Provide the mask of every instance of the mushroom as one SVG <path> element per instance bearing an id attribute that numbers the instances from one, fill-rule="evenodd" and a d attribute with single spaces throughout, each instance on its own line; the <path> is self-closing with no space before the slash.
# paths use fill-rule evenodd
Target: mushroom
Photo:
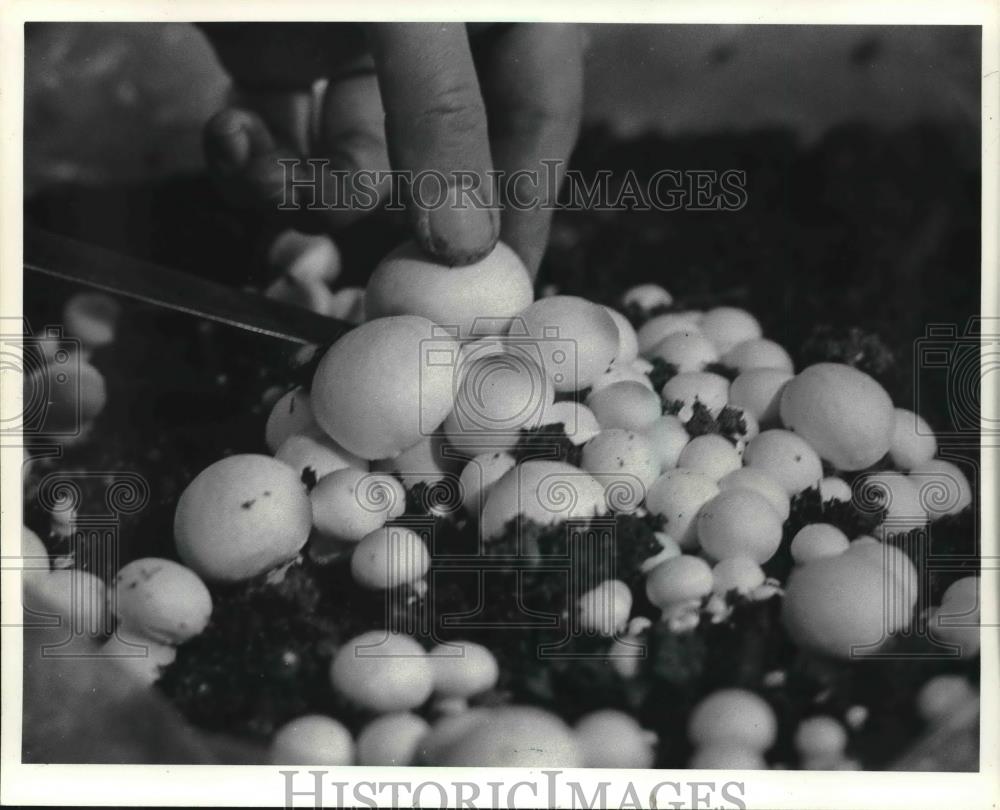
<path id="1" fill-rule="evenodd" d="M 806 489 L 816 486 L 823 476 L 822 462 L 814 449 L 801 437 L 787 430 L 771 429 L 762 432 L 749 443 L 744 454 L 744 465 L 762 471 L 781 484 L 790 495 L 794 495 Z"/>
<path id="2" fill-rule="evenodd" d="M 606 636 L 613 636 L 623 631 L 628 624 L 633 602 L 632 594 L 627 584 L 619 580 L 606 580 L 579 597 L 577 609 L 581 629 L 585 632 Z"/>
<path id="3" fill-rule="evenodd" d="M 393 476 L 348 467 L 323 476 L 310 493 L 314 528 L 325 538 L 346 542 L 356 543 L 371 533 L 381 528 L 389 521 L 402 515 L 405 510 L 405 491 L 401 483 Z"/>
<path id="4" fill-rule="evenodd" d="M 778 514 L 783 523 L 790 515 L 790 497 L 786 489 L 765 471 L 751 467 L 743 467 L 729 473 L 720 479 L 718 483 L 719 488 L 723 491 L 731 489 L 752 489 L 767 498 Z"/>
<path id="5" fill-rule="evenodd" d="M 543 419 L 543 426 L 561 424 L 565 435 L 574 446 L 582 445 L 600 432 L 600 426 L 592 410 L 587 406 L 572 400 L 562 400 L 555 403 L 546 409 Z"/>
<path id="6" fill-rule="evenodd" d="M 504 243 L 498 242 L 490 253 L 475 263 L 459 267 L 448 267 L 432 260 L 413 242 L 407 242 L 383 258 L 371 276 L 365 291 L 365 311 L 368 320 L 394 315 L 419 315 L 441 325 L 457 327 L 459 337 L 464 340 L 486 334 L 504 334 L 512 319 L 531 304 L 534 295 L 531 277 L 517 254 Z"/>
<path id="7" fill-rule="evenodd" d="M 316 426 L 288 436 L 275 451 L 275 458 L 295 470 L 302 480 L 311 486 L 324 477 L 340 469 L 351 468 L 362 471 L 368 471 L 368 463 L 343 447 Z"/>
<path id="8" fill-rule="evenodd" d="M 801 758 L 838 758 L 843 754 L 848 742 L 847 732 L 843 725 L 834 718 L 826 715 L 817 715 L 802 720 L 797 727 L 794 737 L 794 745 Z"/>
<path id="9" fill-rule="evenodd" d="M 175 514 L 174 533 L 178 554 L 185 564 L 207 581 L 240 582 L 265 572 L 294 558 L 307 541 L 312 523 L 311 507 L 308 495 L 296 470 L 271 457 L 251 454 L 239 454 L 218 461 L 206 468 L 189 484 L 180 497 Z"/>
<path id="10" fill-rule="evenodd" d="M 494 452 L 480 454 L 469 460 L 462 470 L 459 480 L 464 508 L 469 515 L 478 517 L 485 502 L 497 481 L 517 464 L 515 458 L 506 452 Z"/>
<path id="11" fill-rule="evenodd" d="M 778 549 L 782 538 L 782 521 L 766 497 L 750 489 L 731 489 L 721 492 L 705 504 L 699 512 L 696 520 L 698 540 L 704 553 L 710 558 L 717 561 L 736 556 L 746 556 L 762 564 L 771 558 Z"/>
<path id="12" fill-rule="evenodd" d="M 550 525 L 572 519 L 589 518 L 607 513 L 604 489 L 590 474 L 564 462 L 541 460 L 529 460 L 511 469 L 497 481 L 487 499 L 480 524 L 482 537 L 486 542 L 501 537 L 510 521 L 520 516 L 542 525 Z"/>
<path id="13" fill-rule="evenodd" d="M 443 708 L 452 713 L 468 710 L 468 699 L 488 691 L 496 685 L 499 677 L 499 666 L 495 657 L 488 648 L 473 642 L 456 640 L 437 645 L 429 651 L 429 658 L 433 672 L 435 694 L 439 696 L 438 709 Z"/>
<path id="14" fill-rule="evenodd" d="M 376 530 L 364 537 L 356 546 L 351 557 L 351 572 L 356 582 L 367 588 L 384 590 L 406 585 L 414 586 L 418 591 L 423 589 L 420 585 L 430 567 L 430 554 L 422 538 L 412 530 L 401 526 L 391 525 Z"/>
<path id="15" fill-rule="evenodd" d="M 607 369 L 590 385 L 590 394 L 613 384 L 623 382 L 634 382 L 642 385 L 651 391 L 653 390 L 653 385 L 647 373 L 630 364 L 620 364 L 613 362 L 611 366 Z"/>
<path id="16" fill-rule="evenodd" d="M 670 335 L 679 332 L 699 332 L 698 325 L 702 316 L 702 312 L 692 311 L 684 311 L 661 314 L 653 317 L 640 326 L 637 332 L 639 352 L 642 357 L 649 358 L 658 344 Z"/>
<path id="17" fill-rule="evenodd" d="M 363 459 L 381 459 L 395 457 L 435 431 L 453 408 L 453 371 L 459 343 L 429 320 L 414 315 L 382 318 L 360 325 L 333 344 L 319 363 L 312 382 L 311 400 L 315 417 L 322 429 L 341 446 Z"/>
<path id="18" fill-rule="evenodd" d="M 663 414 L 660 399 L 649 384 L 645 383 L 628 380 L 614 383 L 593 391 L 587 398 L 586 403 L 594 415 L 602 429 L 619 428 L 636 431 L 644 430 L 653 424 Z"/>
<path id="19" fill-rule="evenodd" d="M 526 337 L 534 343 L 541 355 L 542 366 L 553 381 L 557 392 L 577 391 L 591 386 L 612 363 L 618 350 L 619 336 L 614 320 L 603 307 L 579 297 L 559 295 L 537 301 L 520 313 L 519 319 L 527 333 Z"/>
<path id="20" fill-rule="evenodd" d="M 818 363 L 805 369 L 784 386 L 779 407 L 780 417 L 785 426 L 799 435 L 813 447 L 819 455 L 839 469 L 851 471 L 865 469 L 881 459 L 889 451 L 895 425 L 895 414 L 891 398 L 882 386 L 868 375 L 850 366 L 836 363 Z"/>
<path id="21" fill-rule="evenodd" d="M 741 595 L 749 594 L 765 582 L 765 575 L 758 562 L 750 557 L 742 556 L 733 556 L 721 560 L 712 568 L 713 582 L 713 592 L 718 595 L 723 596 L 734 590 Z"/>
<path id="22" fill-rule="evenodd" d="M 173 663 L 176 658 L 177 652 L 175 645 L 151 639 L 129 628 L 119 626 L 112 637 L 102 645 L 99 652 L 102 658 L 113 659 L 116 665 L 128 672 L 130 677 L 147 686 L 152 686 L 161 676 L 163 669 Z"/>
<path id="23" fill-rule="evenodd" d="M 436 727 L 432 730 L 426 751 L 427 764 L 448 767 L 542 767 L 569 768 L 582 766 L 582 756 L 571 729 L 556 715 L 535 707 L 510 705 L 488 710 L 481 710 L 458 715 L 444 733 L 436 734 Z"/>
<path id="24" fill-rule="evenodd" d="M 333 659 L 330 669 L 331 682 L 337 694 L 361 708 L 381 714 L 409 710 L 422 705 L 431 695 L 433 688 L 433 670 L 423 647 L 410 637 L 384 630 L 368 631 L 353 638 L 340 647 Z"/>
<path id="25" fill-rule="evenodd" d="M 825 523 L 815 523 L 806 525 L 796 533 L 792 540 L 790 551 L 793 560 L 799 565 L 819 558 L 840 555 L 850 548 L 850 542 L 846 535 L 835 526 Z"/>
<path id="26" fill-rule="evenodd" d="M 656 734 L 642 728 L 633 717 L 623 712 L 611 709 L 590 712 L 579 719 L 572 730 L 581 754 L 583 768 L 652 768 L 655 758 Z"/>
<path id="27" fill-rule="evenodd" d="M 621 367 L 632 363 L 638 356 L 638 340 L 636 331 L 627 318 L 616 310 L 605 306 L 605 311 L 610 315 L 618 330 L 618 348 L 612 364 Z"/>
<path id="28" fill-rule="evenodd" d="M 820 497 L 823 502 L 834 500 L 850 503 L 852 499 L 852 493 L 851 486 L 840 477 L 833 476 L 829 476 L 822 479 L 819 484 Z"/>
<path id="29" fill-rule="evenodd" d="M 428 733 L 430 727 L 424 719 L 410 712 L 399 712 L 378 717 L 366 725 L 358 735 L 356 749 L 358 766 L 394 766 L 405 767 L 415 763 L 421 739 Z"/>
<path id="30" fill-rule="evenodd" d="M 647 596 L 652 604 L 666 612 L 681 607 L 696 605 L 712 592 L 713 582 L 712 570 L 704 560 L 692 555 L 684 554 L 666 560 L 651 570 L 647 576 L 645 586 Z"/>
<path id="31" fill-rule="evenodd" d="M 888 534 L 897 535 L 925 526 L 930 519 L 919 490 L 913 479 L 903 473 L 890 471 L 865 475 L 857 484 L 858 500 L 863 508 L 870 511 L 874 508 L 884 508 L 886 513 L 883 521 L 872 533 L 879 539 L 885 539 Z"/>
<path id="32" fill-rule="evenodd" d="M 697 704 L 689 717 L 687 729 L 689 739 L 695 746 L 734 745 L 742 746 L 745 750 L 762 753 L 773 745 L 777 737 L 777 719 L 771 706 L 760 696 L 746 689 L 728 688 L 712 692 Z"/>
<path id="33" fill-rule="evenodd" d="M 316 765 L 341 766 L 354 764 L 354 742 L 348 729 L 336 719 L 322 715 L 315 714 L 299 717 L 289 722 L 276 731 L 271 741 L 269 752 L 269 762 L 274 765 Z"/>
<path id="34" fill-rule="evenodd" d="M 741 342 L 722 355 L 722 361 L 725 365 L 735 368 L 741 372 L 745 372 L 751 369 L 765 368 L 782 370 L 790 373 L 794 371 L 794 365 L 788 353 L 780 344 L 765 338 L 757 338 Z"/>
<path id="35" fill-rule="evenodd" d="M 690 437 L 681 421 L 675 415 L 664 415 L 645 428 L 644 432 L 649 439 L 659 460 L 661 469 L 665 471 L 675 467 L 683 449 L 690 440 Z"/>
<path id="36" fill-rule="evenodd" d="M 49 628 L 58 627 L 50 621 L 53 614 L 61 619 L 58 625 L 61 641 L 65 641 L 66 628 L 70 626 L 82 632 L 85 637 L 105 636 L 111 629 L 106 610 L 107 600 L 105 583 L 98 577 L 83 570 L 71 568 L 57 569 L 47 573 L 43 572 L 23 579 L 23 605 L 26 613 L 34 617 L 26 620 L 28 627 Z"/>
<path id="37" fill-rule="evenodd" d="M 754 316 L 745 310 L 737 308 L 722 306 L 707 311 L 699 323 L 699 328 L 715 345 L 720 353 L 725 353 L 740 343 L 749 340 L 760 338 L 763 334 L 760 324 Z"/>
<path id="38" fill-rule="evenodd" d="M 729 404 L 738 407 L 751 414 L 764 429 L 777 426 L 780 420 L 779 411 L 780 400 L 784 387 L 794 376 L 791 372 L 777 368 L 751 368 L 737 375 L 729 387 Z"/>
<path id="39" fill-rule="evenodd" d="M 531 354 L 513 351 L 491 352 L 473 355 L 468 363 L 463 364 L 454 399 L 454 408 L 444 421 L 443 429 L 451 448 L 468 457 L 489 451 L 504 451 L 513 448 L 521 438 L 521 430 L 537 427 L 544 422 L 545 411 L 555 402 L 555 391 L 552 382 Z"/>
<path id="40" fill-rule="evenodd" d="M 318 429 L 312 411 L 309 392 L 301 387 L 296 387 L 279 398 L 272 407 L 265 425 L 265 442 L 272 453 L 276 452 L 285 440 L 294 434 L 311 433 L 315 434 Z"/>
<path id="41" fill-rule="evenodd" d="M 178 645 L 201 633 L 209 621 L 212 611 L 212 599 L 206 586 L 192 570 L 168 559 L 156 558 L 143 558 L 128 563 L 118 572 L 110 595 L 112 609 L 124 627 L 146 638 L 165 644 Z"/>
<path id="42" fill-rule="evenodd" d="M 889 450 L 890 458 L 898 468 L 907 471 L 921 466 L 931 461 L 937 451 L 937 439 L 927 422 L 919 414 L 897 407 L 894 411 L 893 427 Z"/>
<path id="43" fill-rule="evenodd" d="M 794 569 L 787 582 L 782 607 L 782 618 L 791 638 L 800 646 L 834 658 L 848 659 L 880 648 L 891 634 L 909 625 L 913 602 L 895 577 L 886 577 L 885 569 L 865 554 L 855 552 L 853 548 L 846 553 L 812 560 Z"/>
<path id="44" fill-rule="evenodd" d="M 665 403 L 679 402 L 683 406 L 679 414 L 681 421 L 688 421 L 693 414 L 693 407 L 696 401 L 700 402 L 713 416 L 718 415 L 728 402 L 730 384 L 726 378 L 711 372 L 690 371 L 677 373 L 667 381 L 661 390 L 661 397 Z"/>
<path id="45" fill-rule="evenodd" d="M 678 373 L 703 371 L 706 366 L 719 361 L 719 354 L 713 343 L 698 330 L 689 328 L 670 333 L 650 350 L 648 357 L 658 358 L 676 368 Z"/>
<path id="46" fill-rule="evenodd" d="M 644 283 L 629 288 L 622 296 L 622 304 L 626 307 L 634 306 L 643 312 L 647 313 L 656 308 L 672 306 L 673 297 L 666 289 L 659 285 L 651 283 Z"/>
<path id="47" fill-rule="evenodd" d="M 664 530 L 684 549 L 694 548 L 697 544 L 697 534 L 695 519 L 701 507 L 720 492 L 718 485 L 708 477 L 700 473 L 689 470 L 675 469 L 664 472 L 648 489 L 646 497 L 646 507 L 650 513 L 664 518 Z"/>
<path id="48" fill-rule="evenodd" d="M 727 475 L 742 468 L 742 458 L 737 448 L 728 439 L 716 434 L 707 434 L 693 438 L 683 449 L 678 459 L 677 467 L 681 469 L 689 469 L 703 474 L 717 482 Z"/>
<path id="49" fill-rule="evenodd" d="M 660 474 L 660 466 L 650 442 L 643 434 L 629 430 L 611 429 L 604 430 L 584 445 L 581 458 L 581 467 L 592 475 L 604 488 L 609 507 L 620 513 L 633 513 L 645 499 L 647 491 Z"/>

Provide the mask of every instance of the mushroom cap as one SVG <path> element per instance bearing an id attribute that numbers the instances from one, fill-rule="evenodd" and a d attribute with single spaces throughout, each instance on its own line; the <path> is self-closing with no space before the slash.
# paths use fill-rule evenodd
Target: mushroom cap
<path id="1" fill-rule="evenodd" d="M 673 302 L 673 296 L 662 286 L 652 283 L 643 283 L 629 288 L 622 296 L 622 304 L 627 307 L 633 305 L 644 311 L 648 311 L 658 306 L 670 306 Z"/>
<path id="2" fill-rule="evenodd" d="M 680 419 L 672 415 L 663 415 L 650 425 L 644 431 L 649 439 L 664 471 L 676 467 L 680 454 L 691 438 Z"/>
<path id="3" fill-rule="evenodd" d="M 443 430 L 451 447 L 468 457 L 489 451 L 507 450 L 515 446 L 520 439 L 522 429 L 533 429 L 545 423 L 545 414 L 555 401 L 555 388 L 531 352 L 510 351 L 490 352 L 474 356 L 462 364 L 455 391 L 454 408 L 444 421 Z"/>
<path id="4" fill-rule="evenodd" d="M 646 508 L 652 513 L 663 517 L 665 521 L 665 530 L 684 549 L 694 548 L 697 544 L 697 529 L 695 520 L 700 509 L 720 492 L 718 485 L 710 478 L 701 473 L 690 470 L 674 469 L 663 473 L 647 491 Z"/>
<path id="5" fill-rule="evenodd" d="M 528 460 L 511 469 L 497 481 L 487 499 L 480 524 L 483 539 L 488 541 L 502 536 L 508 522 L 519 516 L 542 525 L 548 525 L 576 518 L 589 518 L 607 513 L 604 487 L 588 473 L 564 462 L 537 460 Z"/>
<path id="6" fill-rule="evenodd" d="M 421 706 L 430 696 L 433 689 L 433 671 L 424 649 L 410 637 L 382 630 L 368 631 L 353 638 L 340 647 L 331 663 L 330 674 L 334 689 L 346 699 L 362 708 L 381 713 L 404 711 Z"/>
<path id="7" fill-rule="evenodd" d="M 321 715 L 307 715 L 292 720 L 277 730 L 271 742 L 269 757 L 271 764 L 280 765 L 350 765 L 354 763 L 354 742 L 348 729 L 334 718 Z"/>
<path id="8" fill-rule="evenodd" d="M 272 407 L 265 425 L 265 442 L 272 453 L 277 451 L 284 441 L 293 434 L 314 432 L 318 429 L 312 411 L 309 392 L 301 387 L 297 387 L 283 394 Z"/>
<path id="9" fill-rule="evenodd" d="M 478 455 L 468 461 L 461 473 L 459 480 L 462 494 L 463 506 L 470 515 L 478 516 L 488 496 L 496 482 L 516 464 L 516 459 L 507 452 L 492 452 Z"/>
<path id="10" fill-rule="evenodd" d="M 534 294 L 531 277 L 518 255 L 506 244 L 498 242 L 490 253 L 475 263 L 458 267 L 442 265 L 427 257 L 415 242 L 409 241 L 393 250 L 377 266 L 369 279 L 364 298 L 367 320 L 396 315 L 418 315 L 444 326 L 457 327 L 459 337 L 464 340 L 489 334 L 504 334 L 512 319 L 532 303 Z"/>
<path id="11" fill-rule="evenodd" d="M 728 439 L 716 434 L 706 434 L 693 438 L 683 449 L 678 460 L 678 468 L 694 470 L 703 474 L 715 481 L 719 481 L 728 474 L 742 469 L 742 458 L 738 450 Z"/>
<path id="12" fill-rule="evenodd" d="M 580 718 L 574 727 L 573 732 L 581 753 L 583 768 L 649 768 L 653 766 L 655 754 L 651 733 L 646 731 L 631 715 L 612 709 L 605 709 L 592 712 Z"/>
<path id="13" fill-rule="evenodd" d="M 782 391 L 786 383 L 794 377 L 791 371 L 775 368 L 751 368 L 740 373 L 732 382 L 729 389 L 729 404 L 742 409 L 753 415 L 762 427 L 767 428 L 777 426 L 780 418 L 779 410 Z"/>
<path id="14" fill-rule="evenodd" d="M 709 558 L 716 561 L 735 556 L 746 556 L 762 564 L 771 558 L 779 547 L 782 536 L 782 521 L 768 499 L 756 491 L 747 489 L 730 489 L 721 492 L 701 508 L 697 518 L 697 536 L 702 549 Z"/>
<path id="15" fill-rule="evenodd" d="M 713 583 L 712 569 L 702 558 L 688 554 L 669 558 L 652 569 L 647 576 L 645 587 L 647 596 L 652 603 L 662 609 L 693 600 L 698 600 L 712 592 Z"/>
<path id="16" fill-rule="evenodd" d="M 711 372 L 695 371 L 679 372 L 665 383 L 660 392 L 664 402 L 680 402 L 690 410 L 696 400 L 706 407 L 712 415 L 717 415 L 726 405 L 729 398 L 730 383 L 725 377 Z"/>
<path id="17" fill-rule="evenodd" d="M 712 568 L 713 580 L 713 591 L 718 594 L 724 595 L 733 589 L 742 594 L 748 593 L 765 582 L 765 575 L 759 564 L 750 557 L 740 556 L 733 556 L 720 561 Z"/>
<path id="18" fill-rule="evenodd" d="M 688 721 L 688 737 L 694 745 L 702 747 L 718 745 L 736 745 L 759 753 L 765 751 L 773 745 L 777 737 L 777 721 L 773 709 L 762 697 L 745 689 L 727 688 L 712 692 L 696 705 Z"/>
<path id="19" fill-rule="evenodd" d="M 774 341 L 764 338 L 756 338 L 743 341 L 733 347 L 722 356 L 722 362 L 729 366 L 737 369 L 741 372 L 758 368 L 770 368 L 791 372 L 795 369 L 790 356 L 782 346 Z"/>
<path id="20" fill-rule="evenodd" d="M 585 405 L 571 400 L 563 400 L 555 403 L 546 410 L 543 421 L 545 425 L 551 425 L 562 424 L 564 432 L 568 439 L 576 446 L 583 444 L 595 436 L 600 432 L 600 426 L 592 410 Z"/>
<path id="21" fill-rule="evenodd" d="M 122 625 L 152 640 L 175 645 L 180 644 L 201 633 L 209 621 L 212 611 L 212 600 L 208 589 L 200 578 L 190 569 L 171 560 L 160 558 L 142 558 L 128 563 L 117 572 L 112 593 L 112 607 Z"/>
<path id="22" fill-rule="evenodd" d="M 387 589 L 415 582 L 423 578 L 430 567 L 430 554 L 422 538 L 412 530 L 399 525 L 390 525 L 375 530 L 363 538 L 354 549 L 351 559 L 351 569 L 354 579 L 362 586 L 375 589 Z"/>
<path id="23" fill-rule="evenodd" d="M 178 554 L 187 566 L 208 581 L 240 581 L 264 572 L 294 558 L 307 541 L 312 523 L 311 505 L 305 487 L 296 471 L 280 461 L 264 455 L 241 454 L 225 458 L 207 467 L 189 484 L 180 497 L 175 514 L 174 533 Z"/>
<path id="24" fill-rule="evenodd" d="M 372 721 L 362 729 L 357 738 L 357 764 L 364 766 L 407 766 L 413 764 L 417 756 L 420 741 L 428 732 L 430 727 L 424 719 L 410 712 L 400 712 L 381 716 Z"/>
<path id="25" fill-rule="evenodd" d="M 541 364 L 559 392 L 577 391 L 591 386 L 611 365 L 618 350 L 619 334 L 614 320 L 604 307 L 579 297 L 561 295 L 537 300 L 521 313 L 519 319 L 526 333 L 526 338 L 535 345 L 541 356 Z"/>
<path id="26" fill-rule="evenodd" d="M 707 311 L 699 323 L 699 328 L 716 346 L 720 353 L 725 353 L 738 344 L 747 340 L 756 339 L 762 336 L 761 325 L 753 315 L 745 310 L 733 307 L 721 306 Z"/>
<path id="27" fill-rule="evenodd" d="M 636 330 L 623 314 L 609 307 L 604 307 L 615 323 L 619 334 L 618 349 L 613 362 L 617 366 L 629 365 L 638 357 L 638 340 Z"/>
<path id="28" fill-rule="evenodd" d="M 430 764 L 444 766 L 495 767 L 579 767 L 583 765 L 581 753 L 571 729 L 556 715 L 538 708 L 512 705 L 478 712 L 464 723 L 456 722 L 451 744 L 437 746 Z"/>
<path id="29" fill-rule="evenodd" d="M 934 433 L 926 421 L 916 413 L 897 407 L 894 412 L 894 422 L 889 451 L 893 463 L 902 470 L 910 470 L 930 462 L 937 451 L 937 441 Z"/>
<path id="30" fill-rule="evenodd" d="M 405 491 L 402 484 L 393 476 L 381 473 L 373 473 L 348 467 L 322 477 L 310 493 L 314 527 L 325 537 L 348 542 L 356 542 L 385 525 L 387 521 L 400 516 L 405 511 Z"/>
<path id="31" fill-rule="evenodd" d="M 496 685 L 499 675 L 499 667 L 496 658 L 490 650 L 482 645 L 469 641 L 457 640 L 437 645 L 429 651 L 429 658 L 434 675 L 434 693 L 447 697 L 467 698 L 488 691 Z"/>
<path id="32" fill-rule="evenodd" d="M 720 490 L 737 489 L 748 489 L 753 490 L 764 496 L 776 510 L 781 520 L 786 520 L 790 513 L 790 497 L 786 489 L 764 470 L 751 467 L 744 467 L 729 473 L 719 480 L 718 485 Z"/>
<path id="33" fill-rule="evenodd" d="M 634 380 L 622 380 L 592 391 L 587 398 L 586 405 L 593 413 L 601 429 L 618 428 L 637 431 L 649 428 L 662 414 L 661 400 L 654 391 L 646 378 L 646 383 Z"/>
<path id="34" fill-rule="evenodd" d="M 825 523 L 815 523 L 806 525 L 796 533 L 792 540 L 790 551 L 793 559 L 796 563 L 801 564 L 823 557 L 834 556 L 846 552 L 850 546 L 850 542 L 846 535 L 834 525 Z"/>
<path id="35" fill-rule="evenodd" d="M 895 425 L 895 414 L 891 398 L 882 386 L 870 376 L 848 365 L 836 363 L 818 363 L 803 370 L 784 386 L 779 409 L 782 421 L 786 427 L 804 438 L 818 454 L 839 469 L 851 471 L 867 468 L 883 457 L 889 450 Z"/>
<path id="36" fill-rule="evenodd" d="M 652 348 L 648 353 L 651 358 L 657 357 L 675 367 L 678 373 L 703 371 L 706 366 L 719 360 L 719 354 L 714 344 L 697 329 L 689 327 L 683 330 L 671 332 Z"/>
<path id="37" fill-rule="evenodd" d="M 341 446 L 363 459 L 392 458 L 432 434 L 439 427 L 454 405 L 453 378 L 459 343 L 429 320 L 416 316 L 395 316 L 378 319 L 358 326 L 331 346 L 318 365 L 312 382 L 311 401 L 315 418 L 320 427 Z"/>
<path id="38" fill-rule="evenodd" d="M 909 615 L 897 592 L 895 580 L 863 553 L 848 552 L 840 555 L 812 560 L 794 569 L 787 582 L 782 608 L 783 621 L 792 639 L 801 646 L 831 657 L 849 659 L 854 654 L 863 655 L 865 650 L 876 650 L 885 642 L 887 633 L 895 632 L 909 622 Z M 890 611 L 885 610 L 888 602 L 892 602 Z"/>
<path id="39" fill-rule="evenodd" d="M 640 355 L 644 357 L 650 357 L 656 346 L 668 336 L 677 332 L 686 331 L 698 331 L 698 325 L 703 314 L 696 311 L 684 311 L 667 313 L 655 316 L 644 323 L 637 331 L 637 337 Z"/>
<path id="40" fill-rule="evenodd" d="M 816 486 L 823 476 L 822 462 L 814 449 L 801 437 L 787 430 L 771 429 L 762 432 L 748 443 L 744 456 L 744 463 L 749 467 L 761 470 L 780 483 L 790 495 L 794 495 L 806 489 Z"/>
<path id="41" fill-rule="evenodd" d="M 645 500 L 648 489 L 660 475 L 660 465 L 650 442 L 644 434 L 630 430 L 611 429 L 604 430 L 584 445 L 580 467 L 590 473 L 604 487 L 609 506 L 618 512 L 632 512 Z"/>

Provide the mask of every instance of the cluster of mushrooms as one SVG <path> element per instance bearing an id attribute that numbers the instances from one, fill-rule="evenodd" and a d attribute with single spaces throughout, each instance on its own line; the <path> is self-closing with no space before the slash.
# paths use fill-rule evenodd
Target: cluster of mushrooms
<path id="1" fill-rule="evenodd" d="M 174 540 L 182 564 L 160 559 L 138 560 L 121 569 L 111 599 L 126 640 L 142 640 L 156 651 L 146 675 L 171 659 L 174 647 L 204 629 L 213 609 L 205 583 L 232 583 L 279 573 L 310 544 L 323 553 L 349 553 L 353 577 L 363 588 L 422 595 L 434 559 L 422 536 L 399 523 L 409 487 L 448 480 L 459 492 L 456 518 L 477 527 L 485 548 L 521 519 L 545 526 L 629 512 L 662 518 L 661 550 L 644 564 L 646 594 L 675 633 L 688 632 L 709 608 L 721 619 L 732 591 L 752 599 L 781 598 L 784 624 L 795 643 L 822 656 L 845 658 L 879 646 L 915 619 L 918 572 L 908 556 L 886 540 L 971 505 L 972 489 L 960 467 L 937 456 L 935 435 L 917 414 L 897 407 L 876 380 L 851 366 L 823 362 L 795 372 L 790 356 L 747 311 L 730 307 L 652 315 L 637 331 L 620 312 L 581 298 L 555 294 L 535 300 L 531 279 L 515 253 L 502 243 L 475 265 L 453 268 L 433 264 L 409 244 L 385 257 L 362 293 L 350 292 L 350 314 L 330 304 L 328 285 L 338 258 L 319 239 L 289 237 L 274 249 L 291 269 L 268 293 L 361 322 L 321 356 L 310 388 L 288 390 L 275 401 L 264 431 L 269 454 L 239 454 L 215 462 L 191 481 L 177 503 Z M 342 644 L 330 664 L 331 690 L 373 717 L 356 739 L 335 717 L 298 717 L 275 733 L 270 750 L 274 763 L 306 764 L 650 767 L 657 739 L 627 713 L 596 711 L 570 727 L 554 714 L 527 706 L 484 707 L 474 701 L 498 682 L 498 663 L 487 647 L 457 640 L 428 650 L 413 638 L 389 630 L 366 633 Z M 733 688 L 708 695 L 690 716 L 691 767 L 761 768 L 777 734 L 774 712 L 758 694 Z M 886 515 L 872 536 L 849 537 L 830 524 L 808 524 L 791 542 L 795 568 L 784 583 L 766 578 L 762 566 L 777 552 L 793 496 L 816 486 L 824 499 L 859 500 Z M 580 626 L 607 636 L 609 660 L 628 678 L 649 621 L 631 616 L 633 596 L 625 582 L 610 579 L 579 598 Z M 937 606 L 922 606 L 936 638 L 974 656 L 978 648 L 978 578 L 956 581 Z M 808 768 L 855 767 L 844 753 L 850 720 L 814 716 L 801 723 L 794 742 Z M 581 451 L 580 464 L 512 455 L 522 430 L 557 424 Z M 685 426 L 698 402 L 715 416 L 725 407 L 737 409 L 747 429 L 736 442 L 719 435 L 689 436 Z M 972 690 L 940 678 L 928 684 L 920 701 L 928 720 L 943 716 Z M 665 289 L 649 283 L 627 291 L 621 307 L 660 312 L 673 301 Z M 656 392 L 649 375 L 656 357 L 678 371 Z M 889 454 L 893 469 L 854 477 L 853 487 L 837 474 L 864 471 Z M 718 362 L 739 371 L 733 381 L 708 369 Z M 431 723 L 416 712 L 432 701 Z"/>

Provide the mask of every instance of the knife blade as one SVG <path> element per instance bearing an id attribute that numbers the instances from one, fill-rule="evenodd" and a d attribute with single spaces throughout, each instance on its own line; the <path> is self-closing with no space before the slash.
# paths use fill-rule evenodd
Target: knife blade
<path id="1" fill-rule="evenodd" d="M 24 249 L 23 266 L 25 271 L 69 281 L 117 295 L 279 339 L 302 344 L 330 344 L 352 328 L 351 324 L 269 299 L 261 295 L 226 286 L 183 271 L 165 267 L 60 235 L 26 224 L 24 230 Z"/>

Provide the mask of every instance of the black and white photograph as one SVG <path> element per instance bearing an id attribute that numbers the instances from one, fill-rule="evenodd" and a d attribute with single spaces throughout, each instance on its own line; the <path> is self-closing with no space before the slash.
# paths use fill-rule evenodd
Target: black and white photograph
<path id="1" fill-rule="evenodd" d="M 719 22 L 628 15 L 592 22 L 559 4 L 521 21 L 500 7 L 467 9 L 471 21 L 431 19 L 445 10 L 329 7 L 205 10 L 178 18 L 147 2 L 122 17 L 62 13 L 3 24 L 23 50 L 4 56 L 4 188 L 2 343 L 4 804 L 104 803 L 120 772 L 137 786 L 116 804 L 258 804 L 271 806 L 673 808 L 994 807 L 997 800 L 997 359 L 997 6 L 964 2 L 928 21 L 904 2 L 873 20 L 750 12 Z"/>

